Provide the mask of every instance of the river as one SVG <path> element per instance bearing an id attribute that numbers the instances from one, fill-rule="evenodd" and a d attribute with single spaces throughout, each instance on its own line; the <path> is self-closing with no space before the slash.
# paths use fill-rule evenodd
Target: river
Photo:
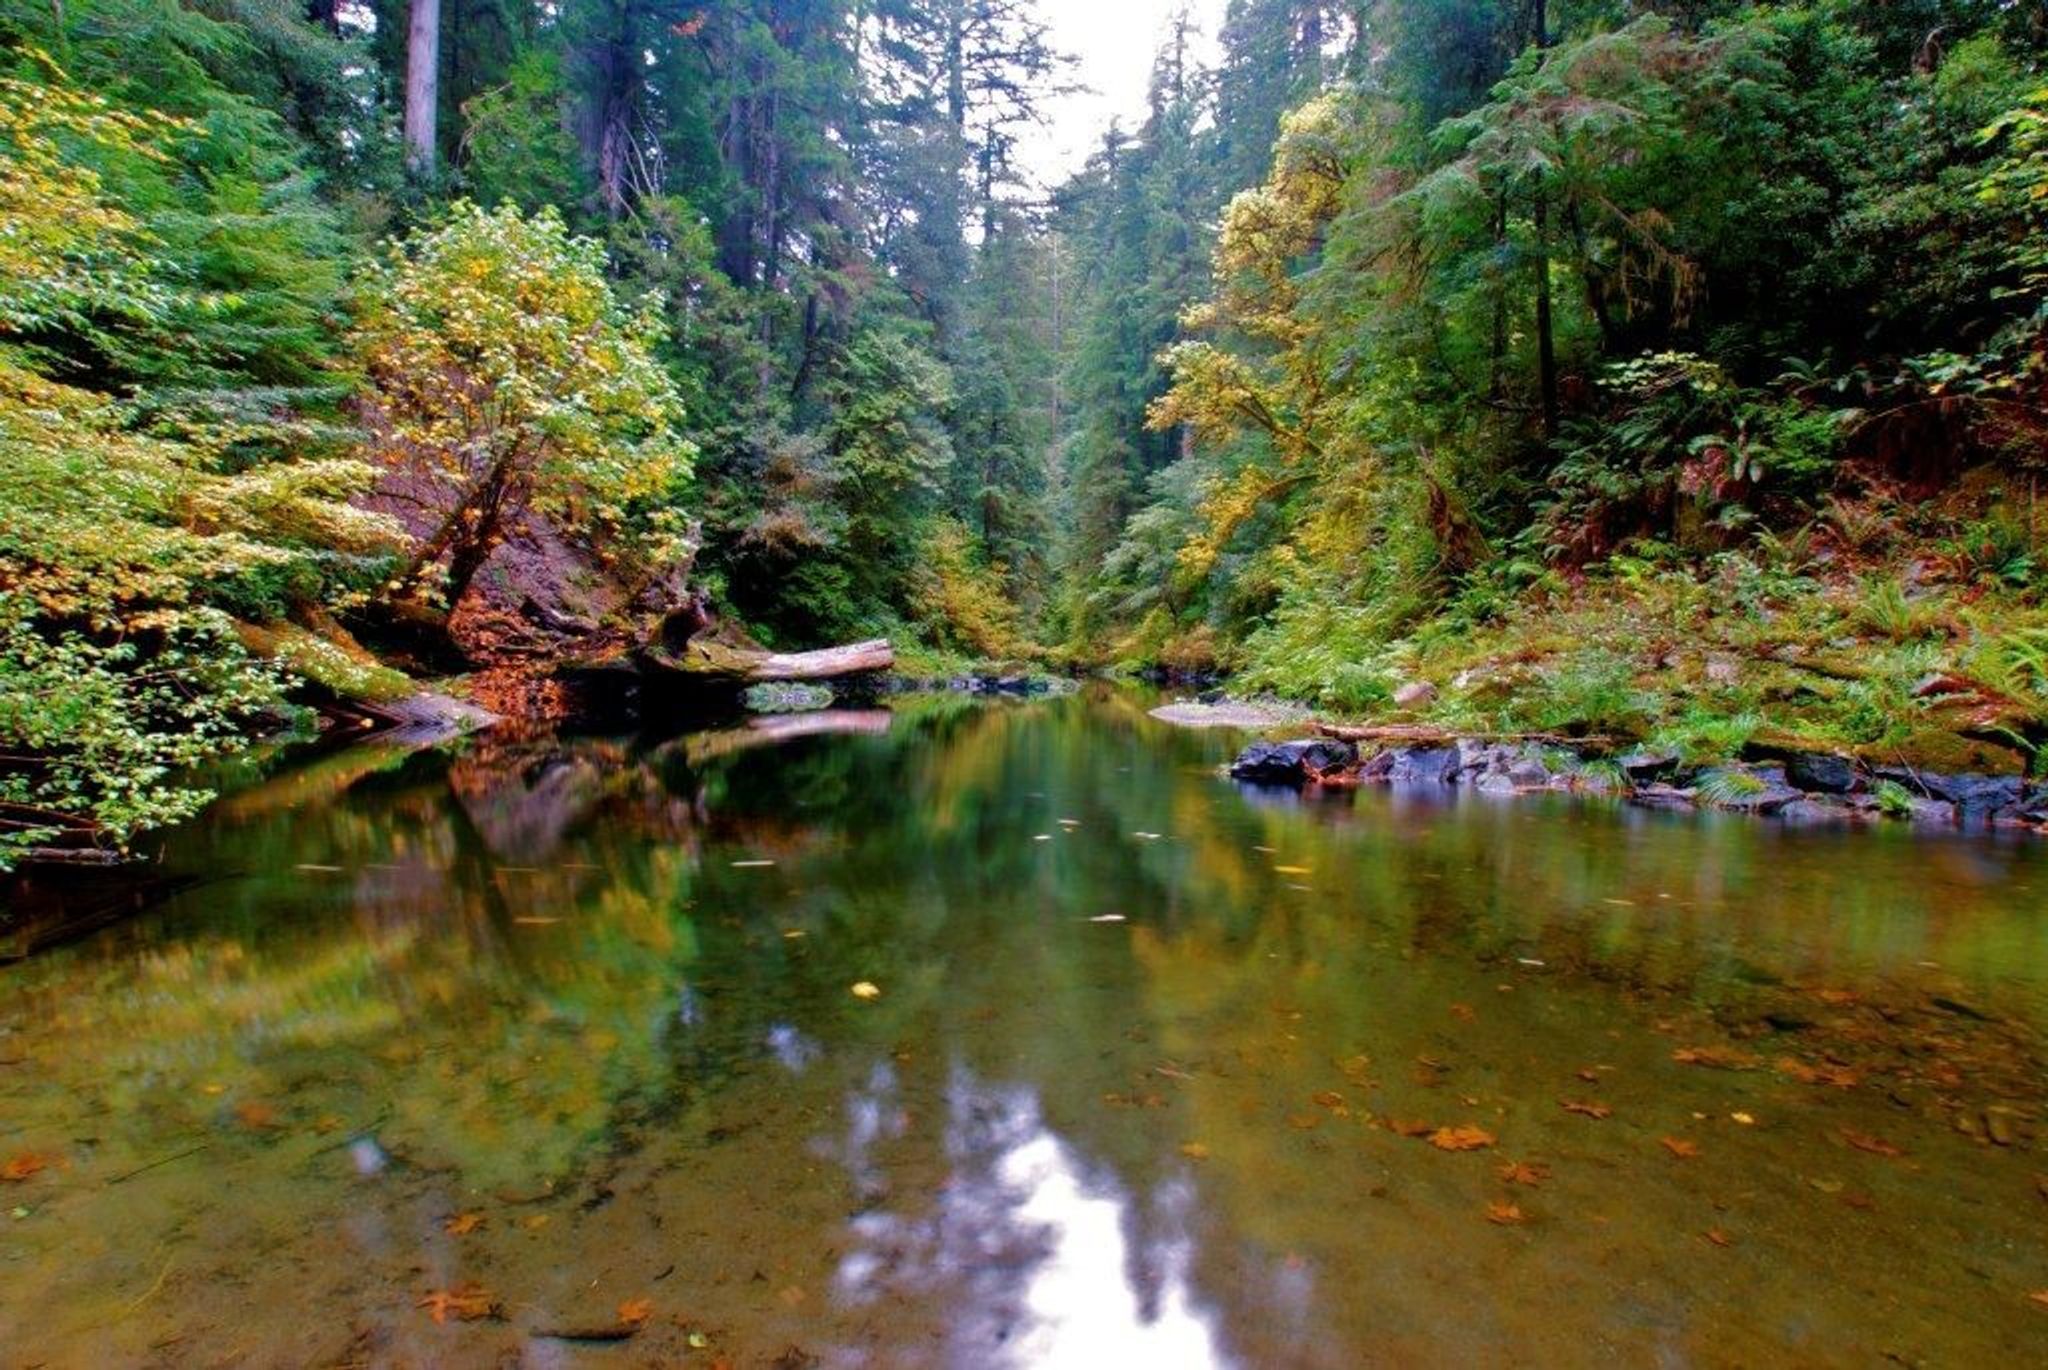
<path id="1" fill-rule="evenodd" d="M 658 739 L 490 740 L 423 752 L 364 745 L 272 770 L 165 841 L 160 900 L 92 935 L 0 971 L 0 1365 L 1360 1366 L 1385 1364 L 1949 1365 L 2048 1362 L 2048 853 L 2033 839 L 1795 830 L 1757 820 L 1653 813 L 1598 800 L 1367 790 L 1320 799 L 1238 787 L 1218 771 L 1242 737 L 1167 728 L 1129 691 L 993 704 L 948 698 Z"/>

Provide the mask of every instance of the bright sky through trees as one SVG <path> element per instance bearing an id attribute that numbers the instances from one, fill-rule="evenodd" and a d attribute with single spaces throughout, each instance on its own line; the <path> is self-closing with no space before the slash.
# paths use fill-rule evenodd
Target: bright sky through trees
<path id="1" fill-rule="evenodd" d="M 1203 32 L 1203 61 L 1212 59 L 1226 0 L 1041 0 L 1040 10 L 1050 24 L 1054 46 L 1078 59 L 1074 78 L 1087 89 L 1068 93 L 1050 102 L 1044 136 L 1027 143 L 1022 157 L 1039 181 L 1050 188 L 1077 170 L 1099 143 L 1112 117 L 1120 119 L 1127 131 L 1142 121 L 1153 56 L 1171 16 L 1186 7 Z"/>

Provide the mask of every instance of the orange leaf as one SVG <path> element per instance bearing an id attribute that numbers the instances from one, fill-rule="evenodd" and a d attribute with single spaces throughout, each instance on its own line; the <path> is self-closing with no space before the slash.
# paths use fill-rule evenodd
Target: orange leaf
<path id="1" fill-rule="evenodd" d="M 2048 1306 L 2048 1289 L 2031 1292 L 2027 1297 L 2030 1301 L 2044 1306 Z"/>
<path id="2" fill-rule="evenodd" d="M 1475 1012 L 1471 1005 L 1464 1003 L 1453 1003 L 1449 1006 L 1449 1010 L 1453 1016 L 1464 1022 L 1472 1022 L 1475 1018 Z"/>
<path id="3" fill-rule="evenodd" d="M 46 1158 L 30 1152 L 22 1152 L 0 1165 L 0 1180 L 22 1182 L 46 1168 L 49 1162 Z"/>
<path id="4" fill-rule="evenodd" d="M 1858 1073 L 1848 1068 L 1828 1063 L 1808 1064 L 1786 1056 L 1775 1063 L 1780 1072 L 1802 1083 L 1827 1085 L 1845 1089 L 1854 1087 L 1860 1080 Z"/>
<path id="5" fill-rule="evenodd" d="M 1899 1157 L 1906 1154 L 1903 1149 L 1879 1137 L 1845 1128 L 1840 1131 L 1844 1141 L 1854 1148 L 1876 1155 L 1888 1157 Z"/>
<path id="6" fill-rule="evenodd" d="M 625 1300 L 617 1306 L 617 1313 L 621 1322 L 635 1326 L 643 1324 L 652 1316 L 653 1306 L 651 1300 L 642 1297 Z"/>
<path id="7" fill-rule="evenodd" d="M 1426 1136 L 1436 1130 L 1432 1124 L 1413 1120 L 1389 1119 L 1387 1124 L 1390 1130 L 1403 1137 L 1417 1137 Z"/>
<path id="8" fill-rule="evenodd" d="M 1181 1153 L 1190 1159 L 1197 1160 L 1206 1160 L 1210 1154 L 1210 1150 L 1208 1146 L 1200 1142 L 1189 1142 L 1183 1144 L 1180 1148 Z"/>
<path id="9" fill-rule="evenodd" d="M 1345 1103 L 1344 1096 L 1335 1091 L 1326 1090 L 1315 1093 L 1312 1097 L 1312 1102 L 1324 1108 L 1335 1109 L 1343 1107 Z"/>
<path id="10" fill-rule="evenodd" d="M 1758 1063 L 1757 1058 L 1749 1053 L 1730 1048 L 1707 1047 L 1682 1048 L 1673 1052 L 1672 1058 L 1675 1062 L 1725 1070 L 1739 1070 L 1752 1068 Z"/>
<path id="11" fill-rule="evenodd" d="M 482 1213 L 476 1212 L 455 1214 L 444 1220 L 443 1229 L 448 1234 L 458 1236 L 466 1235 L 477 1230 L 485 1225 L 486 1219 Z"/>
<path id="12" fill-rule="evenodd" d="M 1697 1144 L 1689 1140 L 1671 1136 L 1666 1136 L 1660 1139 L 1661 1145 L 1675 1157 L 1682 1159 L 1696 1158 L 1701 1152 Z"/>
<path id="13" fill-rule="evenodd" d="M 1727 1248 L 1733 1245 L 1733 1238 L 1723 1230 L 1718 1228 L 1710 1228 L 1703 1234 L 1706 1240 L 1717 1247 Z"/>
<path id="14" fill-rule="evenodd" d="M 1543 1163 L 1521 1162 L 1509 1162 L 1500 1166 L 1497 1172 L 1501 1180 L 1506 1183 L 1533 1187 L 1541 1184 L 1550 1177 L 1550 1168 Z"/>
<path id="15" fill-rule="evenodd" d="M 1495 1145 L 1496 1137 L 1473 1124 L 1458 1127 L 1440 1127 L 1427 1138 L 1431 1145 L 1441 1150 L 1455 1152 L 1483 1149 Z"/>
<path id="16" fill-rule="evenodd" d="M 451 1318 L 461 1321 L 470 1321 L 499 1316 L 500 1308 L 494 1296 L 482 1286 L 472 1282 L 465 1282 L 450 1289 L 431 1292 L 419 1300 L 416 1306 L 428 1309 L 437 1325 Z"/>
<path id="17" fill-rule="evenodd" d="M 237 1105 L 234 1111 L 239 1122 L 246 1128 L 253 1130 L 273 1129 L 279 1126 L 275 1110 L 269 1105 L 259 1101 L 246 1101 Z"/>
<path id="18" fill-rule="evenodd" d="M 1487 1221 L 1500 1225 L 1516 1225 L 1526 1221 L 1526 1216 L 1516 1203 L 1506 1201 L 1495 1201 L 1488 1204 L 1486 1211 Z"/>
<path id="19" fill-rule="evenodd" d="M 1560 1099 L 1560 1105 L 1566 1112 L 1603 1120 L 1612 1114 L 1612 1108 L 1598 1102 Z"/>

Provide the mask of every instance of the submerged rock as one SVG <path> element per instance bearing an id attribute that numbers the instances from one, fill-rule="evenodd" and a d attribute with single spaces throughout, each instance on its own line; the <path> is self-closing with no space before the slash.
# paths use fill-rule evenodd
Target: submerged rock
<path id="1" fill-rule="evenodd" d="M 1318 780 L 1327 774 L 1350 769 L 1357 761 L 1357 750 L 1349 743 L 1328 739 L 1302 739 L 1275 743 L 1256 742 L 1246 747 L 1231 764 L 1230 773 L 1233 778 L 1261 783 L 1300 784 Z"/>
<path id="2" fill-rule="evenodd" d="M 1847 794 L 1854 790 L 1858 782 L 1858 774 L 1854 763 L 1847 758 L 1825 753 L 1800 752 L 1788 755 L 1784 760 L 1788 783 L 1802 790 L 1831 794 Z"/>
<path id="3" fill-rule="evenodd" d="M 1385 778 L 1394 783 L 1446 784 L 1454 782 L 1460 759 L 1460 747 L 1453 745 L 1438 747 L 1395 748 L 1390 754 L 1393 758 Z"/>

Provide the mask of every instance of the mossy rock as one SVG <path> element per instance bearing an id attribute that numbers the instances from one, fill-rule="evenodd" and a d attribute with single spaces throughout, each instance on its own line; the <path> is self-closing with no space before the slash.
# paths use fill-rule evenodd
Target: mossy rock
<path id="1" fill-rule="evenodd" d="M 2023 775 L 2026 759 L 2018 750 L 1963 736 L 1944 728 L 1928 727 L 1915 730 L 1901 745 L 1859 748 L 1854 754 L 1869 766 L 1903 764 L 1919 770 L 1942 774 Z"/>

